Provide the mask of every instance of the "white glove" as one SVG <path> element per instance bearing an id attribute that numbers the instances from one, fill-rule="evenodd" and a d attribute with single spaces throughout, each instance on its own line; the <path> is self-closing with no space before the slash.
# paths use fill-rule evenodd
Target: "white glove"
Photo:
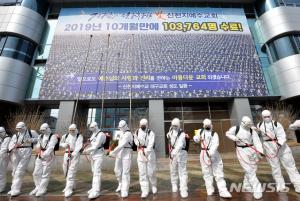
<path id="1" fill-rule="evenodd" d="M 240 139 L 238 137 L 234 136 L 232 136 L 233 141 L 238 142 L 236 141 L 240 141 Z"/>
<path id="2" fill-rule="evenodd" d="M 254 126 L 251 126 L 251 129 L 259 133 L 262 131 L 258 128 Z"/>
<path id="3" fill-rule="evenodd" d="M 78 154 L 77 152 L 72 152 L 71 155 L 74 159 Z"/>
<path id="4" fill-rule="evenodd" d="M 109 152 L 109 157 L 115 157 L 115 154 L 113 152 Z"/>
<path id="5" fill-rule="evenodd" d="M 206 151 L 208 152 L 208 154 L 210 157 L 214 155 L 216 153 L 210 150 Z"/>
<path id="6" fill-rule="evenodd" d="M 175 151 L 176 150 L 172 150 L 170 155 L 172 159 L 173 158 L 176 156 Z"/>
<path id="7" fill-rule="evenodd" d="M 144 149 L 144 152 L 147 157 L 151 152 L 152 151 L 148 149 Z"/>
<path id="8" fill-rule="evenodd" d="M 25 143 L 32 143 L 33 139 L 32 141 L 32 138 L 29 138 L 25 140 Z"/>
<path id="9" fill-rule="evenodd" d="M 199 143 L 200 140 L 199 139 L 196 135 L 193 137 L 193 139 L 195 143 Z"/>
<path id="10" fill-rule="evenodd" d="M 47 158 L 51 155 L 47 154 L 43 154 L 45 153 L 41 154 L 41 157 L 43 158 Z"/>
<path id="11" fill-rule="evenodd" d="M 84 149 L 83 152 L 85 154 L 92 154 L 93 149 L 92 151 L 91 147 L 88 148 Z"/>
<path id="12" fill-rule="evenodd" d="M 61 143 L 60 146 L 64 148 L 67 148 L 68 147 L 68 143 L 67 142 L 65 143 Z"/>

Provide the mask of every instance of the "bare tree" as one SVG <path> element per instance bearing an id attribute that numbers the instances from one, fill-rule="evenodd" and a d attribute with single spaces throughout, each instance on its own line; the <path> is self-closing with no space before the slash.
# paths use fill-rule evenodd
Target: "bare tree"
<path id="1" fill-rule="evenodd" d="M 45 115 L 42 111 L 41 113 L 40 107 L 33 106 L 27 105 L 28 106 L 23 106 L 17 109 L 13 112 L 10 112 L 9 114 L 6 118 L 7 129 L 11 132 L 14 133 L 16 125 L 19 122 L 24 122 L 27 126 L 27 128 L 29 128 L 32 130 L 38 131 L 42 123 L 44 123 Z"/>

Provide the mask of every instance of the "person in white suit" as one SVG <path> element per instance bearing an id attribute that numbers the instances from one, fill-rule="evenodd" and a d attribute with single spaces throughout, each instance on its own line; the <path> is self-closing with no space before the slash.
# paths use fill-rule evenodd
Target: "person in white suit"
<path id="1" fill-rule="evenodd" d="M 58 139 L 56 135 L 52 133 L 51 129 L 47 123 L 45 123 L 41 125 L 40 130 L 41 134 L 38 139 L 38 144 L 37 142 L 36 149 L 38 150 L 38 154 L 35 163 L 35 165 L 33 173 L 33 178 L 35 185 L 35 190 L 31 191 L 30 195 L 40 196 L 45 194 L 47 192 L 47 188 L 49 183 L 51 172 L 55 164 L 55 158 L 54 149 L 57 143 L 58 143 Z"/>
<path id="2" fill-rule="evenodd" d="M 37 142 L 38 138 L 38 134 L 34 131 L 27 128 L 25 123 L 23 122 L 19 122 L 16 126 L 17 133 L 13 135 L 13 136 L 9 144 L 9 152 L 13 153 L 12 154 L 11 156 L 12 160 L 12 170 L 13 168 L 12 174 L 13 178 L 12 181 L 11 190 L 7 193 L 13 196 L 17 196 L 21 194 L 22 180 L 26 172 L 31 156 L 33 147 L 36 142 Z"/>
<path id="3" fill-rule="evenodd" d="M 146 198 L 148 196 L 149 192 L 149 181 L 152 187 L 152 193 L 155 194 L 157 193 L 157 188 L 156 165 L 156 157 L 154 149 L 155 139 L 155 135 L 153 131 L 148 128 L 148 123 L 147 119 L 141 119 L 140 122 L 140 128 L 135 132 L 134 137 L 134 141 L 138 149 L 138 155 L 137 160 L 139 172 L 139 180 L 142 192 L 141 195 L 142 198 Z"/>
<path id="4" fill-rule="evenodd" d="M 255 130 L 252 121 L 248 116 L 243 116 L 240 126 L 233 126 L 226 132 L 226 136 L 230 139 L 234 141 L 236 145 L 236 149 L 237 157 L 241 166 L 244 170 L 245 174 L 244 178 L 243 187 L 246 190 L 252 192 L 255 199 L 262 199 L 262 186 L 256 175 L 257 167 L 257 163 L 263 155 L 263 148 L 259 137 Z"/>
<path id="5" fill-rule="evenodd" d="M 0 193 L 4 192 L 6 187 L 7 179 L 7 169 L 9 161 L 9 153 L 8 155 L 9 146 L 8 148 L 11 138 L 8 134 L 7 134 L 5 129 L 3 128 L 5 127 L 0 127 L 0 165 Z"/>
<path id="6" fill-rule="evenodd" d="M 283 166 L 288 174 L 289 177 L 294 186 L 297 193 L 300 193 L 300 175 L 295 164 L 295 161 L 293 157 L 292 152 L 290 148 L 286 142 L 286 134 L 283 127 L 280 123 L 273 120 L 271 112 L 268 110 L 263 110 L 262 115 L 263 121 L 258 124 L 257 127 L 262 139 L 264 148 L 266 153 L 268 163 L 270 164 L 272 171 L 272 175 L 276 183 L 277 191 L 285 191 L 286 188 L 284 179 L 281 170 L 280 161 Z"/>
<path id="7" fill-rule="evenodd" d="M 181 197 L 183 198 L 187 198 L 188 196 L 188 188 L 187 183 L 188 179 L 187 168 L 187 160 L 188 156 L 186 148 L 186 142 L 185 137 L 186 135 L 182 129 L 180 129 L 180 121 L 178 118 L 174 118 L 171 123 L 171 126 L 169 131 L 167 134 L 167 138 L 169 139 L 170 169 L 170 173 L 172 189 L 172 192 L 178 192 L 178 181 L 179 179 L 180 193 Z"/>
<path id="8" fill-rule="evenodd" d="M 84 150 L 84 153 L 90 154 L 91 158 L 91 167 L 93 175 L 92 186 L 92 187 L 88 192 L 88 198 L 90 199 L 94 199 L 100 196 L 101 184 L 102 166 L 105 152 L 104 149 L 104 145 L 106 141 L 106 135 L 98 128 L 98 124 L 96 122 L 92 122 L 89 127 L 89 129 L 92 133 L 91 137 L 89 139 L 90 145 L 91 146 Z"/>
<path id="9" fill-rule="evenodd" d="M 201 143 L 200 162 L 202 169 L 203 177 L 205 181 L 206 191 L 207 189 L 207 195 L 212 195 L 214 192 L 213 179 L 215 178 L 219 192 L 220 197 L 226 198 L 230 198 L 232 197 L 228 190 L 227 191 L 226 183 L 224 179 L 223 164 L 221 157 L 218 151 L 219 142 L 219 138 L 217 132 L 213 131 L 213 127 L 212 123 L 210 119 L 205 119 L 203 122 L 203 128 L 198 130 L 197 134 L 193 138 L 196 143 Z"/>
<path id="10" fill-rule="evenodd" d="M 71 124 L 69 127 L 69 133 L 62 136 L 61 143 L 60 141 L 60 146 L 65 149 L 64 159 L 63 166 L 63 170 L 66 180 L 66 185 L 64 190 L 63 190 L 65 197 L 69 197 L 73 194 L 73 190 L 75 187 L 75 181 L 80 159 L 80 150 L 82 149 L 83 145 L 83 137 L 78 131 L 76 124 Z"/>
<path id="11" fill-rule="evenodd" d="M 130 182 L 130 172 L 131 166 L 132 152 L 133 140 L 133 136 L 128 127 L 126 122 L 123 120 L 121 120 L 118 125 L 118 127 L 121 131 L 119 140 L 118 144 L 119 145 L 113 149 L 109 154 L 111 157 L 116 157 L 114 171 L 119 184 L 118 183 L 118 188 L 116 189 L 116 193 L 117 192 L 121 191 L 121 197 L 124 198 L 128 197 L 128 194 Z"/>

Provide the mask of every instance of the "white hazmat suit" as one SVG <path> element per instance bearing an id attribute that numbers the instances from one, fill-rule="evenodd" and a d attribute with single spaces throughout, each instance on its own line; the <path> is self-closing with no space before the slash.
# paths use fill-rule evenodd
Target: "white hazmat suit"
<path id="1" fill-rule="evenodd" d="M 155 137 L 155 136 L 154 132 L 149 129 L 148 126 L 148 122 L 145 118 L 140 121 L 140 127 L 136 132 L 134 135 L 134 141 L 138 148 L 138 155 L 137 160 L 139 172 L 139 180 L 141 188 L 142 193 L 140 197 L 145 198 L 148 196 L 149 192 L 149 181 L 151 184 L 152 188 L 152 192 L 153 194 L 157 193 L 157 188 L 156 165 L 156 157 L 154 149 Z"/>
<path id="2" fill-rule="evenodd" d="M 0 193 L 5 191 L 6 184 L 7 180 L 6 181 L 7 175 L 6 177 L 7 171 L 7 169 L 9 161 L 8 147 L 11 139 L 12 138 L 8 136 L 4 128 L 2 127 L 0 127 Z"/>
<path id="3" fill-rule="evenodd" d="M 298 143 L 300 143 L 300 120 L 296 120 L 294 123 L 289 125 L 289 130 L 291 130 L 295 132 L 296 138 Z"/>
<path id="4" fill-rule="evenodd" d="M 294 123 L 289 125 L 289 129 L 294 131 L 295 130 L 300 130 L 300 120 L 296 120 Z"/>
<path id="5" fill-rule="evenodd" d="M 55 146 L 58 142 L 58 139 L 56 135 L 52 133 L 47 123 L 45 123 L 41 125 L 40 130 L 41 134 L 38 139 L 38 142 L 36 146 L 38 153 L 35 163 L 35 165 L 33 173 L 33 178 L 35 185 L 35 189 L 29 194 L 32 195 L 41 196 L 47 192 L 47 188 L 49 183 L 50 177 L 51 172 L 55 164 L 55 157 L 54 150 Z"/>
<path id="6" fill-rule="evenodd" d="M 72 194 L 75 187 L 75 183 L 76 175 L 80 159 L 80 150 L 82 149 L 83 145 L 83 136 L 79 133 L 76 125 L 72 123 L 69 127 L 69 133 L 62 136 L 62 138 L 60 144 L 61 147 L 65 148 L 63 167 L 64 174 L 66 178 L 66 185 L 64 191 L 65 197 L 70 197 Z"/>
<path id="7" fill-rule="evenodd" d="M 122 119 L 119 123 L 118 128 L 119 128 L 121 132 L 120 137 L 118 144 L 118 145 L 114 150 L 109 153 L 109 155 L 113 157 L 116 156 L 115 166 L 114 171 L 119 184 L 118 183 L 118 188 L 116 189 L 116 193 L 117 192 L 121 191 L 121 197 L 124 198 L 128 197 L 128 194 L 130 182 L 130 176 L 131 162 L 132 154 L 133 136 L 131 132 L 130 132 L 126 122 Z"/>
<path id="8" fill-rule="evenodd" d="M 272 120 L 271 112 L 268 110 L 264 110 L 262 113 L 263 121 L 257 125 L 258 128 L 261 134 L 261 137 L 263 141 L 263 145 L 267 158 L 272 170 L 272 175 L 275 181 L 276 181 L 276 185 L 277 191 L 285 191 L 286 185 L 285 187 L 285 182 L 281 171 L 280 162 L 281 162 L 283 166 L 286 170 L 288 174 L 290 179 L 294 186 L 297 193 L 300 193 L 300 176 L 295 164 L 295 161 L 293 157 L 292 152 L 290 148 L 286 143 L 286 134 L 282 125 L 278 122 Z"/>
<path id="9" fill-rule="evenodd" d="M 102 165 L 104 157 L 105 152 L 104 151 L 104 145 L 106 140 L 106 136 L 105 133 L 101 132 L 96 122 L 92 122 L 89 127 L 90 131 L 92 132 L 92 136 L 89 139 L 90 145 L 86 150 L 85 148 L 84 153 L 90 154 L 91 158 L 91 169 L 93 174 L 92 187 L 88 192 L 88 197 L 89 199 L 93 199 L 99 197 L 100 193 L 101 185 Z"/>
<path id="10" fill-rule="evenodd" d="M 185 151 L 186 146 L 186 142 L 185 138 L 186 134 L 180 128 L 180 121 L 178 118 L 174 118 L 171 123 L 171 127 L 170 130 L 167 134 L 167 138 L 169 139 L 170 169 L 170 173 L 172 189 L 172 192 L 178 192 L 178 181 L 179 179 L 180 193 L 181 197 L 183 198 L 187 198 L 188 196 L 188 188 L 187 183 L 188 179 L 187 168 L 187 162 L 188 154 L 186 150 Z"/>
<path id="11" fill-rule="evenodd" d="M 252 121 L 249 117 L 245 116 L 242 119 L 241 125 L 232 127 L 226 132 L 226 136 L 231 140 L 235 141 L 236 145 L 236 149 L 237 157 L 241 165 L 245 172 L 243 188 L 247 190 L 252 192 L 255 199 L 262 199 L 262 186 L 258 179 L 256 175 L 257 167 L 257 163 L 259 159 L 263 154 L 263 149 L 258 135 L 253 128 L 252 130 L 253 125 Z"/>
<path id="12" fill-rule="evenodd" d="M 12 177 L 12 182 L 11 191 L 7 194 L 11 194 L 11 196 L 17 196 L 22 193 L 21 192 L 22 182 L 23 177 L 25 174 L 31 157 L 33 145 L 37 142 L 38 138 L 38 134 L 34 131 L 28 130 L 24 122 L 19 122 L 16 126 L 17 134 L 14 134 L 9 144 L 9 151 L 13 154 L 11 155 L 12 163 L 12 169 L 13 169 L 12 173 L 13 179 Z"/>
<path id="13" fill-rule="evenodd" d="M 213 179 L 215 178 L 219 191 L 220 197 L 228 198 L 232 197 L 228 191 L 226 187 L 226 183 L 224 179 L 223 164 L 221 157 L 218 151 L 219 142 L 219 138 L 217 133 L 213 131 L 212 126 L 212 121 L 206 118 L 203 122 L 203 128 L 198 130 L 197 134 L 193 138 L 196 143 L 201 143 L 200 161 L 205 182 L 206 189 L 208 195 L 212 195 L 214 192 Z"/>

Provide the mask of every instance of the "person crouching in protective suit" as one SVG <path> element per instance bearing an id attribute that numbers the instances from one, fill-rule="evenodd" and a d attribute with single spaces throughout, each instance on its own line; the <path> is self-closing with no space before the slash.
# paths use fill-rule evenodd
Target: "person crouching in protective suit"
<path id="1" fill-rule="evenodd" d="M 285 191 L 286 189 L 285 182 L 281 171 L 280 162 L 281 162 L 283 166 L 286 170 L 288 174 L 290 179 L 294 186 L 297 193 L 300 193 L 300 176 L 295 164 L 295 161 L 293 157 L 292 152 L 290 148 L 286 143 L 286 134 L 284 130 L 282 125 L 278 122 L 272 120 L 272 116 L 270 110 L 263 110 L 262 115 L 263 121 L 257 125 L 258 131 L 261 135 L 262 140 L 264 149 L 265 149 L 267 161 L 268 161 L 272 169 L 272 173 L 273 177 L 276 182 L 277 191 Z"/>
<path id="2" fill-rule="evenodd" d="M 38 144 L 37 142 L 36 149 L 38 150 L 37 157 L 35 163 L 35 167 L 33 173 L 33 178 L 35 185 L 35 189 L 31 191 L 30 195 L 36 195 L 37 197 L 43 195 L 47 192 L 47 188 L 49 183 L 50 177 L 51 172 L 55 164 L 54 148 L 58 142 L 57 135 L 53 134 L 47 123 L 45 123 L 41 125 L 40 130 L 41 134 L 38 139 Z"/>
<path id="3" fill-rule="evenodd" d="M 169 139 L 169 143 L 170 165 L 170 173 L 172 188 L 172 192 L 178 192 L 178 181 L 179 179 L 180 189 L 180 194 L 182 198 L 187 198 L 188 196 L 188 188 L 187 183 L 188 179 L 187 168 L 187 161 L 188 155 L 186 149 L 186 144 L 185 135 L 186 135 L 182 129 L 180 129 L 180 121 L 178 118 L 174 118 L 171 123 L 171 126 L 169 131 L 167 134 L 167 138 Z"/>
<path id="4" fill-rule="evenodd" d="M 140 197 L 145 198 L 148 196 L 149 192 L 149 182 L 151 183 L 152 187 L 152 193 L 155 194 L 157 193 L 157 188 L 156 165 L 156 157 L 154 149 L 155 137 L 155 136 L 154 132 L 149 129 L 148 126 L 148 121 L 145 119 L 141 119 L 140 122 L 140 127 L 136 132 L 134 135 L 134 141 L 137 146 L 138 150 L 138 155 L 137 160 L 139 172 L 139 180 L 141 188 L 142 193 Z"/>
<path id="5" fill-rule="evenodd" d="M 203 122 L 203 128 L 198 130 L 198 132 L 193 138 L 196 143 L 201 143 L 200 161 L 201 165 L 206 188 L 207 192 L 207 195 L 212 195 L 214 192 L 213 179 L 215 178 L 219 192 L 220 197 L 227 198 L 231 198 L 232 196 L 228 191 L 226 187 L 226 183 L 224 179 L 223 164 L 221 157 L 218 151 L 219 142 L 219 138 L 217 133 L 213 129 L 212 123 L 210 119 L 205 119 Z"/>
<path id="6" fill-rule="evenodd" d="M 11 139 L 12 138 L 8 135 L 3 127 L 0 127 L 0 193 L 4 192 L 5 190 L 7 179 L 6 181 L 7 175 L 7 169 L 9 161 L 9 156 L 8 152 L 9 146 L 8 148 Z"/>
<path id="7" fill-rule="evenodd" d="M 91 167 L 93 175 L 92 186 L 92 187 L 88 192 L 88 199 L 92 199 L 96 198 L 100 196 L 101 183 L 102 165 L 104 157 L 105 152 L 104 151 L 104 145 L 106 141 L 106 137 L 105 133 L 101 132 L 96 122 L 92 122 L 89 127 L 89 129 L 92 133 L 92 134 L 89 140 L 91 146 L 84 150 L 84 153 L 90 154 L 91 158 Z"/>
<path id="8" fill-rule="evenodd" d="M 131 160 L 132 156 L 133 136 L 131 132 L 130 132 L 126 122 L 123 120 L 121 120 L 118 125 L 118 129 L 119 128 L 121 132 L 118 144 L 118 146 L 114 148 L 114 150 L 109 153 L 109 156 L 114 157 L 116 157 L 114 171 L 119 184 L 118 183 L 118 188 L 116 189 L 116 193 L 117 192 L 121 191 L 121 197 L 124 198 L 128 197 L 128 194 L 130 182 L 130 178 Z"/>
<path id="9" fill-rule="evenodd" d="M 83 137 L 78 131 L 76 124 L 71 124 L 69 127 L 69 133 L 62 136 L 61 143 L 60 141 L 60 146 L 65 149 L 64 159 L 63 166 L 63 170 L 66 180 L 66 185 L 64 190 L 63 190 L 65 197 L 70 197 L 72 194 L 75 187 L 75 180 L 78 167 L 80 159 L 80 150 L 82 149 L 83 143 Z"/>
<path id="10" fill-rule="evenodd" d="M 38 137 L 38 135 L 35 131 L 31 131 L 31 130 L 27 128 L 24 122 L 19 122 L 16 126 L 17 134 L 14 134 L 9 144 L 9 150 L 12 154 L 11 159 L 12 157 L 12 177 L 13 175 L 11 190 L 8 194 L 12 196 L 17 196 L 21 194 L 22 179 L 26 172 L 31 157 L 33 146 L 37 141 Z"/>
<path id="11" fill-rule="evenodd" d="M 258 135 L 253 128 L 252 120 L 249 117 L 245 116 L 242 119 L 240 126 L 236 126 L 232 127 L 226 132 L 226 136 L 231 140 L 235 141 L 237 157 L 241 165 L 245 172 L 243 184 L 243 188 L 247 191 L 252 192 L 255 199 L 262 199 L 262 186 L 258 179 L 256 175 L 257 167 L 257 163 L 260 157 L 264 156 L 263 151 L 262 145 L 260 139 Z"/>

